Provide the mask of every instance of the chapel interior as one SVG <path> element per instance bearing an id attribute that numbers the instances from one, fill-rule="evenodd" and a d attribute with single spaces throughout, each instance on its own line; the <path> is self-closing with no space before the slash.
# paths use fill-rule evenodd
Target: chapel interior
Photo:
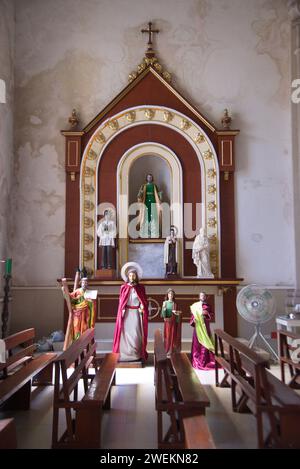
<path id="1" fill-rule="evenodd" d="M 300 448 L 299 426 L 300 418 L 300 163 L 300 0 L 248 0 L 241 9 L 239 0 L 0 0 L 0 449 L 76 448 L 202 450 L 276 448 Z"/>

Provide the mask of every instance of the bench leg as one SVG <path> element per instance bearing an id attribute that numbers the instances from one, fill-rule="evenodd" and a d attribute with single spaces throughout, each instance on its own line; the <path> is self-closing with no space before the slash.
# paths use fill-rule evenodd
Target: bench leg
<path id="1" fill-rule="evenodd" d="M 30 409 L 31 386 L 31 380 L 28 381 L 28 382 L 9 398 L 3 405 L 1 409 L 6 410 L 26 410 Z"/>
<path id="2" fill-rule="evenodd" d="M 53 383 L 53 363 L 51 363 L 48 365 L 36 375 L 34 376 L 32 385 L 36 386 L 43 385 L 52 385 Z"/>
<path id="3" fill-rule="evenodd" d="M 107 397 L 104 403 L 103 404 L 103 409 L 105 410 L 109 410 L 111 407 L 111 386 L 108 392 Z"/>
<path id="4" fill-rule="evenodd" d="M 76 448 L 101 448 L 101 430 L 102 410 L 99 406 L 98 408 L 92 407 L 90 408 L 77 410 L 76 414 L 75 435 L 75 444 Z"/>

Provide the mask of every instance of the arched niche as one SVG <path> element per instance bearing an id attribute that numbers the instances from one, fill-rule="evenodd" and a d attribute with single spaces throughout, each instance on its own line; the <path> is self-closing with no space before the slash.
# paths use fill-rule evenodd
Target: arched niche
<path id="1" fill-rule="evenodd" d="M 163 201 L 167 203 L 170 208 L 170 215 L 169 222 L 166 218 L 166 225 L 164 231 L 168 230 L 168 225 L 173 224 L 178 228 L 179 250 L 178 269 L 181 274 L 182 258 L 182 221 L 183 217 L 182 208 L 182 170 L 180 162 L 178 158 L 174 152 L 165 146 L 155 143 L 147 142 L 129 149 L 122 157 L 118 165 L 117 174 L 117 213 L 119 237 L 118 268 L 130 259 L 128 244 L 130 241 L 130 233 L 128 234 L 129 207 L 132 202 L 136 201 L 136 197 L 139 187 L 144 181 L 145 175 L 149 172 L 153 173 L 154 179 L 159 188 L 164 188 L 167 196 Z M 162 175 L 159 171 L 163 171 Z M 134 184 L 130 183 L 134 180 Z"/>

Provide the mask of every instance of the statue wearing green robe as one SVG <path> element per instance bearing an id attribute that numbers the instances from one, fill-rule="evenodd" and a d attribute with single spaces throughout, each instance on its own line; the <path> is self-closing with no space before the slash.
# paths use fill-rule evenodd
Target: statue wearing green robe
<path id="1" fill-rule="evenodd" d="M 160 212 L 161 194 L 158 190 L 157 186 L 153 181 L 153 177 L 151 174 L 147 174 L 146 182 L 140 187 L 137 198 L 139 203 L 141 204 L 140 213 L 140 238 L 159 238 L 160 234 L 160 218 L 159 214 Z"/>

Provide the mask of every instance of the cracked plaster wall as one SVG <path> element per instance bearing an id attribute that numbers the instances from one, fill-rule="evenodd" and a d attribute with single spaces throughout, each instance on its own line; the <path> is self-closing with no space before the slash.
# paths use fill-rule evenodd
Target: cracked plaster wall
<path id="1" fill-rule="evenodd" d="M 82 126 L 90 121 L 127 83 L 127 76 L 141 60 L 145 49 L 146 39 L 138 32 L 150 18 L 161 31 L 155 41 L 158 55 L 166 69 L 173 73 L 175 86 L 215 123 L 219 124 L 223 108 L 228 107 L 234 116 L 233 127 L 242 129 L 236 147 L 236 202 L 238 275 L 244 277 L 248 283 L 253 281 L 276 285 L 292 285 L 294 280 L 293 255 L 293 220 L 290 127 L 290 84 L 289 65 L 290 29 L 285 0 L 259 0 L 243 1 L 243 9 L 240 0 L 125 0 L 17 0 L 16 31 L 15 153 L 14 234 L 15 281 L 17 285 L 53 285 L 56 278 L 63 274 L 64 260 L 64 207 L 65 199 L 64 142 L 59 129 L 66 128 L 68 116 L 74 106 L 79 110 Z"/>

